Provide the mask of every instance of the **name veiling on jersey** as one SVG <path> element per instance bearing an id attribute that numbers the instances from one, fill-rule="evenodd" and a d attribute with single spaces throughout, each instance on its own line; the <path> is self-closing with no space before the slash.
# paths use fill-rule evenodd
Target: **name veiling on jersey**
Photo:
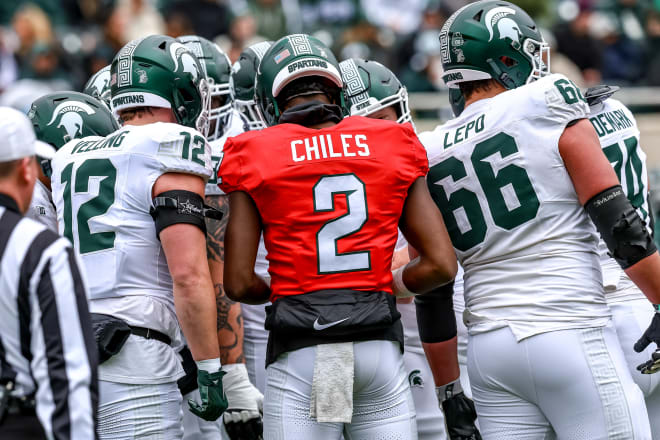
<path id="1" fill-rule="evenodd" d="M 352 157 L 366 157 L 370 156 L 370 151 L 367 142 L 367 136 L 362 134 L 343 134 L 329 134 L 317 135 L 301 139 L 291 141 L 291 150 L 293 162 Z"/>

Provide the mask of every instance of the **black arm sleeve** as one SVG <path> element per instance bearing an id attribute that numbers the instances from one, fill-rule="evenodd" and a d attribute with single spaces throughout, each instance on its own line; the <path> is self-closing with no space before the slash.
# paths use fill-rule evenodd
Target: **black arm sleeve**
<path id="1" fill-rule="evenodd" d="M 457 334 L 457 329 L 455 316 L 453 306 L 453 282 L 437 288 L 425 294 L 417 295 L 414 300 L 416 308 L 418 328 L 421 341 L 425 343 L 432 343 L 443 342 L 454 338 Z"/>
<path id="2" fill-rule="evenodd" d="M 626 196 L 621 186 L 617 185 L 601 192 L 592 198 L 585 204 L 585 208 L 607 246 L 612 256 L 622 268 L 626 269 L 655 252 L 656 248 L 651 235 L 648 231 L 645 224 L 636 211 Z"/>
<path id="3" fill-rule="evenodd" d="M 204 201 L 202 197 L 196 193 L 182 190 L 170 190 L 157 195 L 153 200 L 154 207 L 151 209 L 150 214 L 154 220 L 156 228 L 156 233 L 159 238 L 161 231 L 169 226 L 182 223 L 195 225 L 206 234 L 205 212 L 204 207 Z"/>

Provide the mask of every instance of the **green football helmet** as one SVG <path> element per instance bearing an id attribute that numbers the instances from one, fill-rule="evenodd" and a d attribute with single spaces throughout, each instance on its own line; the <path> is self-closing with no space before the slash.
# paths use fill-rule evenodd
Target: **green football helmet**
<path id="1" fill-rule="evenodd" d="M 345 86 L 344 87 L 350 111 L 351 116 L 359 115 L 366 116 L 389 106 L 394 106 L 397 113 L 397 123 L 413 122 L 409 108 L 407 91 L 395 75 L 386 67 L 378 62 L 359 59 L 348 59 L 340 63 L 340 69 Z"/>
<path id="2" fill-rule="evenodd" d="M 200 36 L 191 35 L 187 36 L 178 37 L 177 40 L 182 43 L 196 55 L 204 71 L 210 88 L 211 98 L 211 107 L 209 113 L 209 118 L 210 130 L 207 139 L 212 140 L 220 138 L 223 134 L 229 118 L 232 106 L 229 83 L 230 81 L 231 63 L 228 57 L 222 49 L 216 44 Z"/>
<path id="3" fill-rule="evenodd" d="M 550 53 L 549 48 L 535 23 L 523 9 L 509 2 L 498 0 L 483 0 L 463 6 L 447 20 L 442 28 L 439 36 L 442 62 L 444 70 L 443 79 L 450 88 L 457 88 L 459 82 L 494 79 L 507 89 L 517 88 L 549 74 Z"/>
<path id="4" fill-rule="evenodd" d="M 343 83 L 336 58 L 329 48 L 316 38 L 305 34 L 294 34 L 283 37 L 272 45 L 264 55 L 259 66 L 256 78 L 255 95 L 260 116 L 267 126 L 276 125 L 282 113 L 277 98 L 287 85 L 300 78 L 307 77 L 318 77 L 323 82 L 328 84 L 337 93 L 333 97 L 335 104 L 339 105 L 346 115 L 347 111 L 343 87 Z"/>
<path id="5" fill-rule="evenodd" d="M 91 136 L 106 136 L 117 130 L 119 126 L 116 119 L 101 101 L 86 94 L 70 91 L 51 93 L 43 96 L 33 102 L 27 116 L 32 122 L 37 139 L 51 145 L 57 150 L 73 139 Z M 41 160 L 41 164 L 45 174 L 50 178 L 50 161 Z"/>
<path id="6" fill-rule="evenodd" d="M 250 130 L 259 130 L 266 127 L 264 123 L 259 116 L 257 106 L 255 99 L 255 77 L 260 63 L 265 53 L 272 45 L 273 41 L 266 41 L 257 43 L 246 48 L 240 55 L 238 59 L 232 67 L 230 81 L 230 91 L 234 108 L 241 113 L 247 119 Z"/>
<path id="7" fill-rule="evenodd" d="M 182 125 L 195 128 L 205 136 L 208 134 L 208 121 L 211 99 L 209 86 L 203 68 L 194 53 L 181 43 L 168 36 L 154 35 L 134 40 L 125 45 L 114 58 L 111 67 L 111 100 L 112 110 L 117 116 L 121 110 L 139 107 L 156 107 L 172 109 L 177 122 Z"/>
<path id="8" fill-rule="evenodd" d="M 84 86 L 83 93 L 84 93 L 97 99 L 104 103 L 110 110 L 110 102 L 111 98 L 110 83 L 111 76 L 110 71 L 111 66 L 109 65 L 96 72 Z"/>

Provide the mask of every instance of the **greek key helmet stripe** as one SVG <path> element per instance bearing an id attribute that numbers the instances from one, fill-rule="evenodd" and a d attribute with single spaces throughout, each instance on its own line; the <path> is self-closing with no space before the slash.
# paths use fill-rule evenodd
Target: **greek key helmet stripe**
<path id="1" fill-rule="evenodd" d="M 263 59 L 263 57 L 266 52 L 270 47 L 272 43 L 266 42 L 262 42 L 254 45 L 249 48 L 255 53 L 259 60 Z"/>
<path id="2" fill-rule="evenodd" d="M 136 48 L 143 39 L 137 39 L 133 40 L 123 47 L 118 55 L 117 72 L 118 87 L 128 86 L 132 85 L 132 56 Z"/>
<path id="3" fill-rule="evenodd" d="M 440 36 L 440 45 L 441 50 L 442 62 L 447 63 L 451 62 L 451 55 L 449 49 L 449 42 L 448 33 L 453 23 L 460 13 L 472 4 L 469 4 L 462 7 L 451 16 L 445 23 L 441 29 Z"/>
<path id="4" fill-rule="evenodd" d="M 311 46 L 309 40 L 306 35 L 302 34 L 295 34 L 287 37 L 288 41 L 292 48 L 295 57 L 296 56 L 306 54 L 313 54 Z"/>
<path id="5" fill-rule="evenodd" d="M 340 68 L 348 96 L 353 103 L 354 104 L 361 103 L 369 100 L 369 96 L 366 91 L 366 87 L 357 67 L 354 60 L 350 59 L 340 63 Z"/>

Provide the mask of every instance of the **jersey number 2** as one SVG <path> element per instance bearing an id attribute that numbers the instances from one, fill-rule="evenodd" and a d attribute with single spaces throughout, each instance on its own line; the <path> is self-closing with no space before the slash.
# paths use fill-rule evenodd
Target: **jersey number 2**
<path id="1" fill-rule="evenodd" d="M 313 187 L 314 201 L 314 213 L 335 211 L 334 198 L 335 194 L 344 194 L 347 202 L 347 212 L 343 215 L 326 222 L 316 234 L 317 264 L 319 274 L 327 274 L 371 270 L 370 251 L 361 251 L 338 253 L 337 241 L 358 231 L 363 227 L 368 218 L 365 184 L 354 174 L 349 174 L 327 175 L 320 178 Z"/>
<path id="2" fill-rule="evenodd" d="M 105 214 L 114 202 L 115 196 L 116 169 L 109 159 L 88 159 L 77 168 L 73 182 L 73 192 L 85 194 L 89 192 L 89 182 L 92 177 L 100 178 L 98 195 L 79 206 L 76 216 L 79 248 L 81 255 L 114 247 L 115 231 L 91 233 L 89 223 L 91 218 Z M 72 181 L 73 163 L 69 163 L 63 170 L 61 176 L 61 182 L 64 186 L 63 196 L 64 202 L 64 235 L 74 244 L 73 230 Z"/>

